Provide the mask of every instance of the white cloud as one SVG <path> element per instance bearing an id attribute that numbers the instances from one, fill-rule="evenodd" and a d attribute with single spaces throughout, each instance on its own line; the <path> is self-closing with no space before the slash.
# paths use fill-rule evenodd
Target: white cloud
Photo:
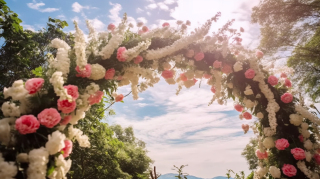
<path id="1" fill-rule="evenodd" d="M 140 8 L 137 8 L 136 11 L 136 13 L 140 13 L 144 11 Z"/>
<path id="2" fill-rule="evenodd" d="M 34 32 L 35 32 L 35 27 L 31 25 L 21 23 L 23 24 L 20 25 L 22 25 L 24 29 L 30 30 Z"/>
<path id="3" fill-rule="evenodd" d="M 66 19 L 65 15 L 61 14 L 62 15 L 58 15 L 57 18 L 60 19 Z"/>
<path id="4" fill-rule="evenodd" d="M 121 9 L 122 11 L 122 6 L 120 4 L 116 3 L 114 4 L 110 2 L 110 5 L 114 6 L 113 7 L 113 8 L 109 10 L 110 14 L 108 17 L 110 18 L 113 23 L 118 24 L 120 23 L 122 18 L 119 16 Z"/>
<path id="5" fill-rule="evenodd" d="M 150 4 L 146 6 L 146 9 L 153 9 L 157 8 L 157 4 L 155 3 L 151 4 Z"/>
<path id="6" fill-rule="evenodd" d="M 138 23 L 139 22 L 143 22 L 145 25 L 147 22 L 147 21 L 145 17 L 141 17 L 137 18 Z"/>
<path id="7" fill-rule="evenodd" d="M 27 4 L 29 8 L 37 10 L 41 12 L 52 12 L 60 10 L 57 8 L 48 8 L 42 9 L 39 7 L 45 6 L 45 3 L 39 2 L 41 3 L 37 3 L 35 0 L 31 3 L 27 3 Z"/>
<path id="8" fill-rule="evenodd" d="M 79 13 L 80 12 L 84 9 L 98 9 L 96 7 L 84 6 L 80 5 L 78 2 L 74 2 L 72 5 L 72 10 L 75 12 Z"/>
<path id="9" fill-rule="evenodd" d="M 167 11 L 169 10 L 169 7 L 165 4 L 161 2 L 157 4 L 160 9 Z"/>
<path id="10" fill-rule="evenodd" d="M 164 3 L 167 4 L 172 4 L 176 2 L 176 0 L 165 0 Z"/>
<path id="11" fill-rule="evenodd" d="M 105 30 L 106 26 L 103 22 L 96 18 L 95 19 L 91 19 L 90 21 L 92 25 L 96 31 L 101 31 Z"/>

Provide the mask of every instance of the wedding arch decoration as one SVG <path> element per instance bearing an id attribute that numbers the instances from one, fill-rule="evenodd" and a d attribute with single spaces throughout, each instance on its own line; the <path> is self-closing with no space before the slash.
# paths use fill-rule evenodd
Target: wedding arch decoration
<path id="1" fill-rule="evenodd" d="M 75 34 L 74 45 L 71 47 L 61 39 L 54 39 L 51 43 L 51 47 L 58 49 L 55 55 L 49 55 L 47 65 L 38 73 L 36 78 L 15 81 L 12 86 L 4 89 L 3 93 L 6 100 L 2 105 L 1 109 L 5 118 L 0 120 L 0 140 L 2 145 L 6 145 L 6 152 L 0 154 L 0 177 L 5 179 L 14 178 L 21 173 L 29 179 L 63 179 L 73 163 L 68 157 L 72 151 L 72 142 L 78 142 L 81 147 L 90 147 L 89 138 L 74 126 L 79 120 L 83 119 L 92 105 L 99 103 L 104 95 L 108 95 L 116 102 L 123 101 L 124 95 L 115 93 L 119 86 L 131 85 L 133 98 L 138 100 L 138 93 L 144 91 L 158 82 L 163 77 L 168 84 L 178 84 L 177 95 L 183 87 L 189 88 L 194 85 L 200 80 L 206 81 L 211 87 L 213 98 L 209 100 L 209 105 L 216 101 L 221 105 L 225 104 L 230 97 L 235 103 L 235 110 L 239 111 L 239 117 L 243 120 L 250 120 L 256 115 L 256 121 L 251 128 L 259 138 L 256 154 L 259 159 L 259 167 L 254 173 L 255 178 L 271 177 L 276 178 L 306 178 L 319 179 L 320 152 L 319 137 L 319 118 L 307 110 L 301 101 L 295 98 L 288 75 L 293 72 L 288 68 L 283 68 L 279 71 L 268 69 L 260 62 L 264 54 L 258 50 L 254 51 L 246 49 L 241 45 L 243 28 L 237 29 L 231 28 L 232 20 L 214 33 L 208 34 L 211 24 L 220 18 L 219 12 L 202 26 L 187 34 L 186 31 L 191 22 L 177 21 L 178 28 L 173 28 L 166 22 L 161 27 L 150 30 L 141 23 L 137 24 L 138 32 L 132 32 L 133 24 L 128 24 L 126 14 L 117 28 L 113 23 L 108 26 L 108 32 L 96 33 L 93 27 L 87 22 L 89 33 L 88 40 L 75 22 Z M 250 129 L 249 125 L 243 123 L 242 127 L 245 133 Z"/>

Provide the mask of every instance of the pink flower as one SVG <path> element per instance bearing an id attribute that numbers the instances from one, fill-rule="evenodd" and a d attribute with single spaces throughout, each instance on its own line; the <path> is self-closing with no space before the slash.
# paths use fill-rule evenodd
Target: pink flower
<path id="1" fill-rule="evenodd" d="M 195 84 L 198 80 L 194 78 L 193 77 L 193 81 Z"/>
<path id="2" fill-rule="evenodd" d="M 40 124 L 36 117 L 32 115 L 26 115 L 22 116 L 16 120 L 15 125 L 16 130 L 17 130 L 22 134 L 24 134 L 35 133 L 36 131 L 40 126 Z"/>
<path id="3" fill-rule="evenodd" d="M 28 92 L 29 90 L 29 94 L 34 94 L 40 90 L 44 83 L 44 79 L 40 78 L 34 78 L 27 80 L 25 84 L 25 88 Z"/>
<path id="4" fill-rule="evenodd" d="M 191 24 L 191 23 L 188 19 L 186 22 L 186 25 L 190 26 Z"/>
<path id="5" fill-rule="evenodd" d="M 298 137 L 301 143 L 302 142 L 304 141 L 303 135 L 299 135 L 299 137 Z"/>
<path id="6" fill-rule="evenodd" d="M 38 114 L 38 116 L 37 116 L 40 123 L 42 125 L 46 126 L 48 128 L 52 128 L 56 125 L 61 121 L 61 117 L 59 112 L 54 108 L 47 108 L 49 109 L 45 109 Z"/>
<path id="7" fill-rule="evenodd" d="M 134 59 L 134 63 L 137 64 L 141 63 L 143 61 L 143 57 L 139 55 Z"/>
<path id="8" fill-rule="evenodd" d="M 221 62 L 217 60 L 215 60 L 213 64 L 213 67 L 216 68 L 220 68 L 222 66 L 222 62 Z"/>
<path id="9" fill-rule="evenodd" d="M 285 103 L 288 103 L 292 102 L 293 98 L 293 95 L 289 93 L 284 93 L 281 97 L 281 101 Z"/>
<path id="10" fill-rule="evenodd" d="M 315 154 L 314 157 L 315 161 L 319 166 L 320 164 L 320 154 Z"/>
<path id="11" fill-rule="evenodd" d="M 223 73 L 228 74 L 232 72 L 232 67 L 230 65 L 226 64 L 224 64 L 221 70 Z"/>
<path id="12" fill-rule="evenodd" d="M 91 95 L 90 96 L 88 99 L 90 105 L 96 104 L 100 102 L 104 94 L 102 91 L 97 91 L 95 94 Z"/>
<path id="13" fill-rule="evenodd" d="M 187 81 L 188 80 L 186 75 L 184 74 L 186 73 L 181 73 L 180 75 L 180 79 L 183 81 Z"/>
<path id="14" fill-rule="evenodd" d="M 79 66 L 76 67 L 76 71 L 79 73 L 75 75 L 78 77 L 80 77 L 84 78 L 88 77 L 87 78 L 91 76 L 91 71 L 92 73 L 91 69 L 91 65 L 89 64 L 86 65 L 84 70 L 80 70 Z"/>
<path id="15" fill-rule="evenodd" d="M 256 151 L 256 155 L 258 158 L 259 159 L 264 159 L 268 158 L 268 153 L 265 151 L 263 154 L 258 148 Z"/>
<path id="16" fill-rule="evenodd" d="M 240 32 L 244 32 L 244 28 L 240 27 Z"/>
<path id="17" fill-rule="evenodd" d="M 63 87 L 68 91 L 66 92 L 70 95 L 71 95 L 74 100 L 78 98 L 79 97 L 78 88 L 77 86 L 73 85 L 68 85 Z"/>
<path id="18" fill-rule="evenodd" d="M 126 48 L 124 47 L 119 47 L 117 51 L 117 57 L 118 61 L 123 62 L 127 61 L 126 60 L 124 56 L 125 51 L 126 53 Z"/>
<path id="19" fill-rule="evenodd" d="M 268 77 L 268 83 L 273 86 L 277 85 L 278 83 L 278 78 L 272 75 Z"/>
<path id="20" fill-rule="evenodd" d="M 106 80 L 113 79 L 113 78 L 115 74 L 115 70 L 116 69 L 113 68 L 109 69 L 106 71 L 105 78 Z"/>
<path id="21" fill-rule="evenodd" d="M 257 58 L 261 58 L 265 55 L 264 54 L 262 51 L 258 50 L 256 52 L 256 56 Z"/>
<path id="22" fill-rule="evenodd" d="M 60 151 L 63 151 L 63 157 L 65 158 L 69 156 L 72 151 L 73 144 L 71 140 L 64 140 L 65 147 Z"/>
<path id="23" fill-rule="evenodd" d="M 164 70 L 161 75 L 164 79 L 168 79 L 173 78 L 174 74 L 174 71 L 172 70 Z"/>
<path id="24" fill-rule="evenodd" d="M 238 104 L 236 104 L 235 106 L 234 104 L 234 107 L 238 112 L 242 112 L 243 110 L 243 106 L 242 106 Z"/>
<path id="25" fill-rule="evenodd" d="M 70 102 L 67 100 L 58 100 L 58 105 L 57 103 L 58 109 L 58 110 L 63 111 L 61 112 L 68 114 L 66 113 L 71 113 L 76 107 L 76 102 L 74 101 Z"/>
<path id="26" fill-rule="evenodd" d="M 191 58 L 194 56 L 194 50 L 191 49 L 187 51 L 186 56 L 186 57 Z"/>
<path id="27" fill-rule="evenodd" d="M 290 80 L 289 79 L 285 79 L 285 84 L 283 84 L 287 87 L 292 87 L 292 84 Z"/>
<path id="28" fill-rule="evenodd" d="M 284 174 L 285 175 L 289 177 L 291 177 L 295 176 L 297 172 L 296 168 L 292 165 L 288 164 L 284 164 L 282 168 L 282 170 Z"/>
<path id="29" fill-rule="evenodd" d="M 245 135 L 249 129 L 249 125 L 247 124 L 242 124 L 242 130 L 243 128 Z"/>
<path id="30" fill-rule="evenodd" d="M 70 115 L 66 116 L 60 121 L 61 126 L 62 125 L 67 125 L 70 121 L 72 118 L 72 116 Z"/>
<path id="31" fill-rule="evenodd" d="M 167 22 L 166 22 L 162 24 L 162 27 L 170 27 L 170 24 Z"/>
<path id="32" fill-rule="evenodd" d="M 281 73 L 280 77 L 283 78 L 287 78 L 287 74 L 285 73 Z"/>
<path id="33" fill-rule="evenodd" d="M 212 93 L 215 93 L 216 91 L 215 87 L 213 85 L 211 88 Z"/>
<path id="34" fill-rule="evenodd" d="M 201 61 L 204 57 L 204 53 L 202 52 L 200 52 L 198 53 L 194 56 L 195 61 L 196 60 L 197 61 Z"/>
<path id="35" fill-rule="evenodd" d="M 275 146 L 278 150 L 285 150 L 288 146 L 289 148 L 289 143 L 287 139 L 282 138 L 277 140 L 276 139 Z"/>
<path id="36" fill-rule="evenodd" d="M 108 28 L 109 31 L 115 31 L 113 30 L 117 27 L 112 23 L 110 23 L 107 28 Z"/>
<path id="37" fill-rule="evenodd" d="M 291 154 L 293 154 L 293 157 L 297 160 L 302 160 L 306 158 L 305 155 L 305 151 L 303 149 L 299 148 L 293 148 L 295 149 L 291 149 Z"/>
<path id="38" fill-rule="evenodd" d="M 252 119 L 252 115 L 248 112 L 244 112 L 243 115 L 244 118 L 248 120 Z"/>
<path id="39" fill-rule="evenodd" d="M 120 94 L 115 97 L 115 101 L 118 102 L 122 101 L 124 97 L 123 94 Z"/>
<path id="40" fill-rule="evenodd" d="M 205 73 L 203 76 L 203 78 L 208 79 L 212 77 L 212 75 Z"/>
<path id="41" fill-rule="evenodd" d="M 254 70 L 250 68 L 251 69 L 248 69 L 245 73 L 245 77 L 248 79 L 253 79 L 255 75 L 255 71 Z"/>
<path id="42" fill-rule="evenodd" d="M 149 31 L 148 27 L 147 26 L 143 26 L 142 28 L 142 32 L 145 33 Z"/>

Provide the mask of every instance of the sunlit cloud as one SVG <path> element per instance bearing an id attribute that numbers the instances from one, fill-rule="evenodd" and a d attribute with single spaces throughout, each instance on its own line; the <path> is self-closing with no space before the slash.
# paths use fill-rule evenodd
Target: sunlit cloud
<path id="1" fill-rule="evenodd" d="M 41 12 L 52 12 L 57 11 L 60 9 L 58 8 L 46 8 L 42 9 L 39 7 L 45 6 L 45 3 L 39 2 L 41 3 L 38 3 L 34 0 L 33 1 L 32 3 L 27 3 L 27 5 L 29 8 L 37 10 Z"/>

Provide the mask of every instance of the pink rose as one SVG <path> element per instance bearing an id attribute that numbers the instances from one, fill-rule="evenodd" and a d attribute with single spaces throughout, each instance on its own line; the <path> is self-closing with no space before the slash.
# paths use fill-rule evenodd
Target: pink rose
<path id="1" fill-rule="evenodd" d="M 242 124 L 242 130 L 243 128 L 245 135 L 249 129 L 249 125 L 247 124 Z"/>
<path id="2" fill-rule="evenodd" d="M 204 53 L 202 52 L 200 52 L 198 53 L 194 56 L 195 61 L 196 60 L 197 61 L 201 61 L 204 57 Z"/>
<path id="3" fill-rule="evenodd" d="M 134 63 L 137 64 L 141 63 L 143 61 L 143 57 L 139 55 L 134 59 Z"/>
<path id="4" fill-rule="evenodd" d="M 29 94 L 34 94 L 40 90 L 44 83 L 44 79 L 40 78 L 34 78 L 27 80 L 25 84 L 25 88 L 28 92 L 29 90 Z"/>
<path id="5" fill-rule="evenodd" d="M 61 126 L 62 125 L 67 125 L 70 121 L 72 118 L 72 116 L 70 115 L 66 116 L 60 121 Z"/>
<path id="6" fill-rule="evenodd" d="M 119 47 L 117 51 L 117 57 L 118 61 L 123 62 L 127 61 L 126 60 L 124 56 L 125 51 L 126 53 L 126 48 L 124 47 Z"/>
<path id="7" fill-rule="evenodd" d="M 166 22 L 162 24 L 162 27 L 170 27 L 170 24 L 167 22 Z"/>
<path id="8" fill-rule="evenodd" d="M 188 80 L 186 75 L 184 74 L 186 73 L 182 73 L 181 75 L 180 73 L 180 79 L 183 81 L 187 81 Z"/>
<path id="9" fill-rule="evenodd" d="M 68 85 L 63 87 L 68 91 L 66 92 L 70 95 L 71 95 L 74 100 L 78 98 L 79 97 L 78 88 L 77 86 L 73 85 Z"/>
<path id="10" fill-rule="evenodd" d="M 205 73 L 203 76 L 203 78 L 208 79 L 212 77 L 212 75 Z"/>
<path id="11" fill-rule="evenodd" d="M 248 69 L 245 73 L 245 77 L 248 79 L 253 79 L 255 75 L 255 71 L 254 70 L 250 68 L 251 69 Z"/>
<path id="12" fill-rule="evenodd" d="M 244 112 L 243 115 L 244 118 L 248 120 L 252 119 L 252 115 L 248 112 Z"/>
<path id="13" fill-rule="evenodd" d="M 314 157 L 315 161 L 319 166 L 320 164 L 320 154 L 315 154 Z"/>
<path id="14" fill-rule="evenodd" d="M 268 83 L 273 86 L 277 85 L 278 83 L 278 78 L 272 75 L 268 77 Z"/>
<path id="15" fill-rule="evenodd" d="M 216 68 L 221 68 L 222 64 L 223 63 L 217 60 L 215 62 L 214 60 L 213 67 Z"/>
<path id="16" fill-rule="evenodd" d="M 232 72 L 232 67 L 230 65 L 226 64 L 224 64 L 221 70 L 223 73 L 228 74 Z"/>
<path id="17" fill-rule="evenodd" d="M 46 126 L 48 128 L 52 128 L 56 125 L 61 121 L 61 117 L 59 112 L 54 108 L 47 108 L 49 109 L 45 109 L 38 114 L 38 116 L 37 116 L 40 123 L 42 125 Z"/>
<path id="18" fill-rule="evenodd" d="M 142 32 L 145 33 L 149 31 L 148 27 L 147 26 L 143 26 L 142 28 Z"/>
<path id="19" fill-rule="evenodd" d="M 91 95 L 90 96 L 88 99 L 90 105 L 96 104 L 100 102 L 104 94 L 102 91 L 97 91 L 95 94 Z"/>
<path id="20" fill-rule="evenodd" d="M 257 58 L 261 58 L 265 55 L 264 54 L 262 51 L 258 50 L 256 52 L 256 56 Z"/>
<path id="21" fill-rule="evenodd" d="M 287 87 L 292 87 L 292 84 L 290 80 L 289 79 L 285 79 L 285 84 L 283 84 Z"/>
<path id="22" fill-rule="evenodd" d="M 58 100 L 57 107 L 58 105 L 58 110 L 63 111 L 61 112 L 68 114 L 66 113 L 71 113 L 76 107 L 76 102 L 74 101 L 70 102 L 67 100 Z"/>
<path id="23" fill-rule="evenodd" d="M 291 177 L 295 176 L 297 172 L 296 168 L 292 165 L 288 164 L 284 164 L 282 168 L 282 170 L 284 174 L 285 175 L 289 177 Z"/>
<path id="24" fill-rule="evenodd" d="M 186 57 L 191 58 L 194 56 L 194 50 L 190 49 L 192 50 L 188 50 L 186 54 Z"/>
<path id="25" fill-rule="evenodd" d="M 112 23 L 110 23 L 107 28 L 109 31 L 115 31 L 113 30 L 117 27 Z"/>
<path id="26" fill-rule="evenodd" d="M 295 149 L 291 149 L 291 154 L 293 154 L 293 157 L 297 160 L 302 160 L 306 158 L 305 155 L 305 151 L 303 149 L 299 148 L 293 148 Z"/>
<path id="27" fill-rule="evenodd" d="M 24 134 L 35 133 L 36 131 L 40 126 L 40 124 L 36 117 L 32 115 L 26 115 L 22 116 L 16 120 L 15 125 L 16 130 L 17 130 L 22 134 Z"/>
<path id="28" fill-rule="evenodd" d="M 293 98 L 293 95 L 289 93 L 284 93 L 281 97 L 281 101 L 285 103 L 288 103 L 292 102 Z"/>
<path id="29" fill-rule="evenodd" d="M 193 81 L 195 84 L 198 80 L 194 78 L 193 77 Z"/>
<path id="30" fill-rule="evenodd" d="M 237 104 L 235 105 L 234 106 L 235 110 L 239 111 L 237 112 L 242 112 L 243 110 L 243 106 L 238 104 Z"/>
<path id="31" fill-rule="evenodd" d="M 113 78 L 115 74 L 115 70 L 116 69 L 113 68 L 109 69 L 106 71 L 105 78 L 106 80 L 113 79 Z"/>
<path id="32" fill-rule="evenodd" d="M 280 77 L 283 78 L 287 78 L 287 74 L 285 73 L 281 73 Z"/>
<path id="33" fill-rule="evenodd" d="M 299 135 L 299 137 L 298 137 L 301 143 L 302 142 L 304 141 L 303 135 Z"/>
<path id="34" fill-rule="evenodd" d="M 124 97 L 123 94 L 120 94 L 115 97 L 115 101 L 118 102 L 122 101 Z"/>
<path id="35" fill-rule="evenodd" d="M 87 78 L 91 76 L 91 71 L 92 73 L 91 69 L 91 65 L 89 64 L 88 63 L 85 67 L 85 69 L 81 70 L 80 70 L 79 66 L 76 67 L 76 71 L 79 73 L 75 75 L 78 77 L 80 77 L 84 78 L 88 77 Z"/>
<path id="36" fill-rule="evenodd" d="M 69 156 L 72 151 L 73 144 L 71 140 L 64 140 L 65 146 L 61 151 L 63 151 L 63 157 L 65 158 Z"/>
<path id="37" fill-rule="evenodd" d="M 173 78 L 174 74 L 174 71 L 172 70 L 164 70 L 161 75 L 164 79 L 168 79 Z"/>
<path id="38" fill-rule="evenodd" d="M 289 148 L 289 143 L 287 139 L 282 138 L 277 140 L 276 139 L 275 146 L 278 150 L 285 150 L 288 146 Z"/>
<path id="39" fill-rule="evenodd" d="M 216 91 L 215 87 L 213 85 L 211 88 L 212 93 L 215 93 Z"/>
<path id="40" fill-rule="evenodd" d="M 268 154 L 266 150 L 263 154 L 258 148 L 256 151 L 256 155 L 258 158 L 259 159 L 264 159 L 268 158 Z"/>

